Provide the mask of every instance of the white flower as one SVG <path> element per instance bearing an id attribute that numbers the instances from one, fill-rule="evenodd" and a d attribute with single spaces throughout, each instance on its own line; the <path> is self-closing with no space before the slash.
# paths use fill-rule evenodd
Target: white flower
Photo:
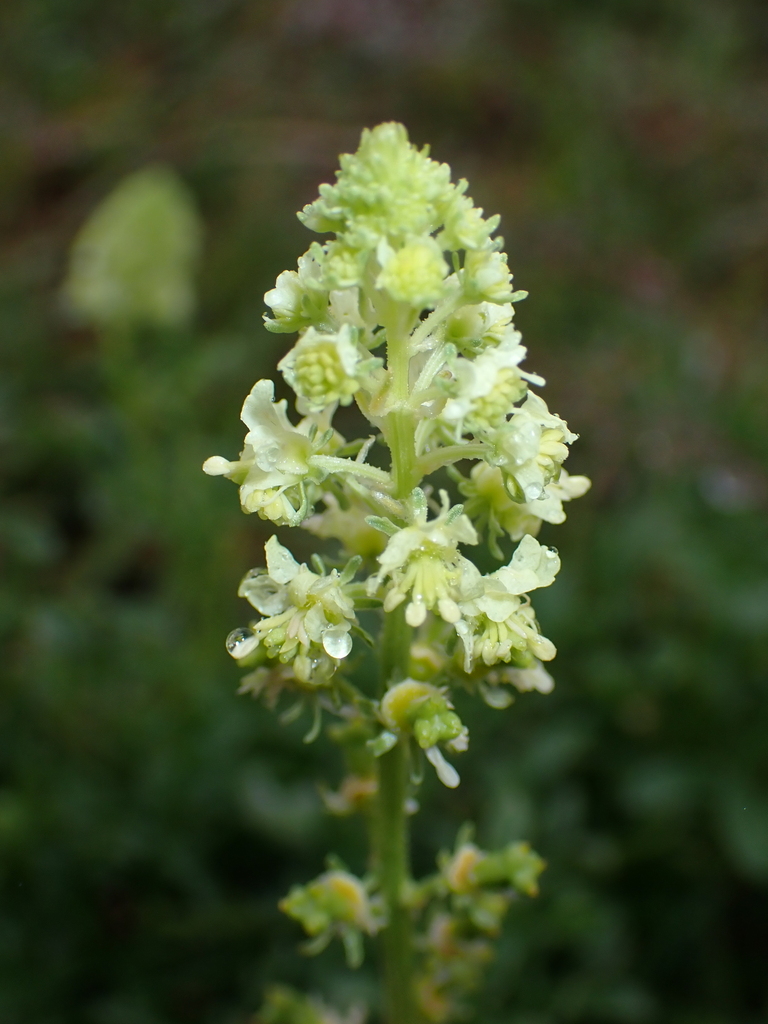
<path id="1" fill-rule="evenodd" d="M 542 660 L 551 660 L 555 654 L 554 645 L 539 633 L 533 610 L 526 596 L 529 591 L 552 583 L 560 567 L 560 560 L 555 551 L 541 545 L 530 535 L 522 540 L 508 565 L 481 579 L 481 593 L 461 602 L 462 624 L 457 630 L 465 648 L 465 671 L 470 672 L 473 659 L 481 659 L 487 665 L 510 661 L 516 656 L 526 658 L 532 655 Z"/>
<path id="2" fill-rule="evenodd" d="M 390 612 L 410 595 L 406 611 L 406 620 L 413 627 L 424 623 L 428 610 L 435 610 L 447 622 L 455 624 L 462 618 L 458 602 L 480 575 L 476 567 L 458 552 L 458 543 L 477 544 L 478 536 L 468 517 L 462 514 L 462 505 L 450 507 L 446 491 L 440 491 L 442 510 L 437 518 L 427 522 L 427 506 L 422 493 L 417 490 L 413 524 L 395 531 L 379 559 L 380 571 L 369 580 L 369 591 L 374 594 L 378 584 L 388 577 L 392 580 L 384 600 L 384 611 Z"/>
<path id="3" fill-rule="evenodd" d="M 260 516 L 277 523 L 297 525 L 308 513 L 308 502 L 302 488 L 309 475 L 313 446 L 308 434 L 312 423 L 304 421 L 305 430 L 294 427 L 287 418 L 286 400 L 274 403 L 274 383 L 269 380 L 260 380 L 254 386 L 242 407 L 241 418 L 248 428 L 242 453 L 237 461 L 229 461 L 219 456 L 210 457 L 202 467 L 208 475 L 224 475 L 239 484 L 241 504 L 245 512 L 258 512 Z M 303 499 L 298 507 L 289 499 L 302 491 Z M 289 489 L 294 493 L 287 495 Z"/>
<path id="4" fill-rule="evenodd" d="M 274 319 L 264 316 L 265 325 L 269 331 L 279 333 L 291 333 L 320 322 L 324 319 L 328 303 L 328 292 L 323 288 L 321 264 L 318 255 L 322 257 L 322 250 L 314 244 L 313 247 L 298 260 L 298 271 L 284 271 L 278 276 L 275 287 L 265 294 L 264 301 L 273 310 Z"/>
<path id="5" fill-rule="evenodd" d="M 493 462 L 502 468 L 513 499 L 530 502 L 545 496 L 545 486 L 557 478 L 562 463 L 568 455 L 568 445 L 579 437 L 569 430 L 565 421 L 549 412 L 545 402 L 538 396 L 529 392 L 523 405 L 515 410 L 510 420 L 498 429 L 493 440 L 496 450 Z"/>
<path id="6" fill-rule="evenodd" d="M 474 359 L 458 357 L 452 365 L 454 380 L 450 388 L 454 395 L 448 399 L 441 415 L 443 419 L 454 426 L 458 438 L 466 430 L 472 433 L 481 434 L 500 427 L 514 410 L 514 403 L 523 397 L 527 389 L 526 380 L 538 385 L 544 385 L 542 377 L 519 370 L 519 363 L 525 358 L 526 348 L 520 343 L 521 335 L 513 330 L 494 348 L 488 348 Z"/>
<path id="7" fill-rule="evenodd" d="M 561 470 L 558 480 L 545 485 L 543 497 L 527 502 L 516 502 L 510 496 L 501 470 L 484 462 L 480 462 L 473 467 L 469 479 L 462 479 L 458 488 L 468 500 L 465 505 L 467 514 L 480 523 L 487 523 L 489 535 L 489 546 L 496 557 L 502 557 L 497 541 L 498 537 L 506 533 L 513 541 L 518 541 L 527 534 L 537 536 L 543 521 L 554 524 L 561 524 L 567 518 L 562 503 L 583 496 L 591 485 L 589 478 L 582 476 L 570 476 L 565 470 Z"/>
<path id="8" fill-rule="evenodd" d="M 345 323 L 352 327 L 364 328 L 366 325 L 360 311 L 360 289 L 355 287 L 330 291 L 329 311 L 329 319 L 340 329 Z"/>
<path id="9" fill-rule="evenodd" d="M 531 518 L 557 525 L 565 521 L 566 515 L 562 504 L 582 496 L 590 489 L 591 482 L 587 476 L 572 476 L 562 469 L 558 479 L 549 483 L 544 489 L 544 493 L 542 497 L 531 502 L 524 503 L 516 506 Z M 512 539 L 520 539 L 514 533 L 510 532 Z M 533 529 L 524 532 L 535 533 Z"/>
<path id="10" fill-rule="evenodd" d="M 257 512 L 261 518 L 270 520 L 278 525 L 299 525 L 312 511 L 312 502 L 320 493 L 318 485 L 330 474 L 374 479 L 380 487 L 389 485 L 388 474 L 364 463 L 362 459 L 344 459 L 327 454 L 328 446 L 342 444 L 344 440 L 330 429 L 327 415 L 305 417 L 296 428 L 288 420 L 285 400 L 274 403 L 274 383 L 268 379 L 255 384 L 243 407 L 241 418 L 249 428 L 239 460 L 231 462 L 219 456 L 210 457 L 202 467 L 208 475 L 224 475 L 239 485 L 241 504 L 245 512 Z"/>
<path id="11" fill-rule="evenodd" d="M 308 328 L 296 344 L 278 364 L 278 368 L 298 396 L 297 407 L 303 414 L 321 411 L 337 403 L 349 405 L 363 378 L 380 364 L 380 360 L 371 357 L 369 353 L 358 346 L 354 339 L 354 329 L 346 322 L 335 333 L 322 333 L 313 327 Z"/>
<path id="12" fill-rule="evenodd" d="M 506 593 L 516 595 L 527 593 L 534 589 L 551 585 L 560 568 L 560 558 L 554 549 L 543 546 L 532 536 L 526 535 L 520 542 L 508 565 L 502 567 L 492 574 L 490 578 L 498 580 Z M 488 600 L 488 590 L 485 597 L 479 601 Z M 488 611 L 481 603 L 481 610 Z"/>
<path id="13" fill-rule="evenodd" d="M 255 385 L 246 399 L 240 417 L 248 428 L 244 443 L 253 449 L 255 465 L 266 474 L 271 486 L 281 485 L 281 474 L 294 478 L 308 473 L 308 460 L 312 450 L 311 442 L 306 433 L 291 424 L 287 416 L 285 399 L 274 402 L 274 383 L 269 380 L 261 380 Z"/>
<path id="14" fill-rule="evenodd" d="M 454 345 L 461 354 L 467 356 L 476 355 L 490 346 L 498 345 L 511 335 L 519 337 L 512 324 L 514 308 L 511 303 L 498 304 L 483 302 L 478 304 L 463 306 L 449 317 L 442 330 L 443 340 Z"/>
<path id="15" fill-rule="evenodd" d="M 325 677 L 334 669 L 328 660 L 338 661 L 347 656 L 352 648 L 351 627 L 356 622 L 354 602 L 344 591 L 350 572 L 341 575 L 334 569 L 327 575 L 320 575 L 297 563 L 289 551 L 272 536 L 265 546 L 267 570 L 253 570 L 242 580 L 238 593 L 266 618 L 251 624 L 249 637 L 238 631 L 237 645 L 230 651 L 239 661 L 261 646 L 268 658 L 284 663 L 292 662 L 297 678 L 303 682 L 310 682 L 314 676 Z"/>

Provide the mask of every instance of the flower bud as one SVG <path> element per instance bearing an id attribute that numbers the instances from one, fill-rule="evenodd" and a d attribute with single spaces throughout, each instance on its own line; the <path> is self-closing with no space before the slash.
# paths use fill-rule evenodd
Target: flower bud
<path id="1" fill-rule="evenodd" d="M 443 294 L 444 282 L 448 269 L 440 248 L 434 240 L 428 237 L 407 244 L 395 252 L 389 252 L 376 282 L 377 287 L 384 289 L 395 301 L 404 302 L 419 309 L 434 306 Z"/>
<path id="2" fill-rule="evenodd" d="M 443 744 L 456 753 L 467 749 L 468 742 L 468 732 L 443 692 L 430 684 L 408 679 L 389 689 L 382 699 L 380 713 L 383 723 L 391 730 L 412 735 L 436 770 L 440 781 L 449 788 L 455 788 L 459 783 L 458 772 L 445 760 L 437 745 Z"/>
<path id="3" fill-rule="evenodd" d="M 375 929 L 368 896 L 362 883 L 357 877 L 345 871 L 334 870 L 325 873 L 305 886 L 294 886 L 279 905 L 281 910 L 301 923 L 309 935 L 316 935 L 337 923 L 353 925 L 361 930 L 372 934 Z"/>
<path id="4" fill-rule="evenodd" d="M 511 288 L 512 276 L 509 271 L 506 254 L 490 250 L 467 251 L 465 259 L 462 282 L 465 294 L 468 302 L 487 302 L 499 304 L 509 303 L 515 297 Z"/>

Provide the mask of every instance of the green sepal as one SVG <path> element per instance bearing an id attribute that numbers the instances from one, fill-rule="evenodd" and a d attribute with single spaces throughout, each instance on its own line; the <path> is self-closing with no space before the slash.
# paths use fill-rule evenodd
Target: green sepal
<path id="1" fill-rule="evenodd" d="M 322 709 L 319 702 L 315 700 L 314 703 L 312 724 L 309 730 L 303 738 L 303 743 L 310 744 L 316 740 L 320 734 L 322 726 Z"/>
<path id="2" fill-rule="evenodd" d="M 300 951 L 305 955 L 310 956 L 316 956 L 323 952 L 328 946 L 333 938 L 333 934 L 330 928 L 311 938 L 301 943 L 299 947 Z"/>
<path id="3" fill-rule="evenodd" d="M 369 526 L 384 533 L 388 536 L 393 536 L 398 533 L 400 528 L 395 525 L 390 519 L 384 517 L 374 516 L 369 516 L 364 520 Z"/>
<path id="4" fill-rule="evenodd" d="M 364 947 L 362 934 L 355 928 L 347 927 L 342 930 L 341 937 L 344 949 L 347 966 L 351 969 L 356 969 L 361 966 L 364 960 Z"/>
<path id="5" fill-rule="evenodd" d="M 366 645 L 372 648 L 374 647 L 376 643 L 375 638 L 362 627 L 358 623 L 354 623 L 351 628 L 351 632 L 362 639 Z"/>

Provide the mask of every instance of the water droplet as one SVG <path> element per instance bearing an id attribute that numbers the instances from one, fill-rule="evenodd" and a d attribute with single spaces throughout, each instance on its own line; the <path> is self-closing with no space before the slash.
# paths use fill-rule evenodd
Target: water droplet
<path id="1" fill-rule="evenodd" d="M 342 629 L 331 629 L 324 632 L 322 641 L 323 647 L 328 655 L 337 660 L 346 657 L 350 652 L 352 648 L 352 640 L 349 632 Z"/>
<path id="2" fill-rule="evenodd" d="M 259 641 L 251 629 L 245 628 L 239 628 L 232 631 L 226 639 L 226 648 L 229 654 L 237 660 L 242 659 L 253 651 L 258 645 Z"/>

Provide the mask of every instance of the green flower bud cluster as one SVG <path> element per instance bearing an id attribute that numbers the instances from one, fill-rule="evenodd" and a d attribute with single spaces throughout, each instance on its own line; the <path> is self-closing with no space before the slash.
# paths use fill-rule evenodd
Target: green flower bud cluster
<path id="1" fill-rule="evenodd" d="M 525 842 L 510 843 L 504 850 L 493 853 L 484 852 L 469 841 L 459 842 L 453 854 L 443 854 L 437 859 L 448 891 L 461 896 L 478 892 L 482 887 L 505 884 L 521 893 L 532 897 L 538 895 L 538 877 L 547 865 Z"/>
<path id="2" fill-rule="evenodd" d="M 361 962 L 363 938 L 383 929 L 385 958 L 407 960 L 410 939 L 387 940 L 421 928 L 414 947 L 421 955 L 419 982 L 389 984 L 387 1024 L 415 1024 L 414 991 L 426 1019 L 445 1022 L 461 1012 L 461 995 L 473 987 L 514 892 L 534 896 L 543 862 L 524 843 L 486 854 L 465 837 L 430 881 L 411 883 L 403 857 L 406 812 L 413 812 L 425 757 L 447 788 L 460 785 L 452 757 L 467 749 L 469 736 L 451 700 L 457 687 L 479 695 L 496 710 L 512 705 L 512 692 L 547 694 L 555 684 L 542 664 L 555 657 L 555 645 L 540 631 L 530 594 L 553 583 L 561 564 L 556 551 L 535 539 L 543 525 L 565 520 L 564 504 L 585 493 L 590 482 L 562 469 L 575 435 L 538 394 L 545 380 L 524 367 L 527 351 L 514 324 L 514 304 L 527 293 L 515 291 L 496 217 L 486 218 L 468 196 L 466 181 L 452 182 L 450 168 L 411 144 L 403 125 L 389 123 L 363 132 L 357 152 L 342 156 L 335 182 L 320 186 L 319 197 L 298 215 L 303 224 L 322 235 L 266 295 L 268 331 L 299 335 L 277 363 L 300 416 L 295 424 L 270 379 L 257 381 L 241 409 L 247 435 L 238 460 L 212 456 L 203 468 L 238 485 L 242 509 L 280 527 L 300 527 L 340 549 L 300 564 L 274 536 L 266 544 L 266 566 L 247 573 L 238 592 L 260 616 L 228 637 L 228 651 L 249 672 L 240 687 L 274 707 L 286 692 L 296 701 L 281 716 L 286 723 L 309 707 L 314 717 L 305 741 L 317 739 L 327 714 L 339 719 L 328 735 L 345 751 L 346 775 L 322 795 L 334 814 L 369 814 L 375 847 L 365 882 L 337 865 L 306 886 L 295 886 L 280 905 L 311 937 L 306 952 L 319 952 L 335 935 L 343 940 L 350 964 Z M 333 425 L 338 408 L 349 407 L 343 422 L 365 421 L 359 435 L 348 441 Z M 482 573 L 470 553 L 484 539 L 498 567 Z M 404 961 L 386 977 L 402 977 Z M 378 656 L 379 678 L 370 669 Z"/>
<path id="3" fill-rule="evenodd" d="M 336 239 L 325 247 L 324 277 L 332 289 L 361 284 L 371 255 L 377 253 L 385 276 L 378 278 L 377 286 L 389 292 L 395 301 L 426 305 L 440 299 L 448 269 L 441 252 L 486 249 L 500 218 L 485 220 L 466 195 L 466 180 L 453 185 L 449 166 L 430 160 L 428 146 L 419 151 L 410 144 L 403 125 L 389 123 L 364 131 L 357 154 L 343 156 L 335 185 L 321 185 L 319 199 L 304 208 L 299 219 L 313 231 L 335 233 Z"/>
<path id="4" fill-rule="evenodd" d="M 265 1001 L 253 1024 L 364 1024 L 366 1014 L 362 1007 L 354 1007 L 343 1016 L 327 1006 L 320 999 L 307 997 L 286 986 L 276 985 L 268 989 L 265 995 Z"/>
<path id="5" fill-rule="evenodd" d="M 437 912 L 431 919 L 422 943 L 423 962 L 417 976 L 416 987 L 419 1008 L 425 1020 L 439 1024 L 451 1020 L 466 1019 L 470 1013 L 465 998 L 480 987 L 484 971 L 494 957 L 493 945 L 458 916 L 449 912 Z"/>
<path id="6" fill-rule="evenodd" d="M 387 690 L 380 704 L 380 717 L 388 731 L 372 744 L 376 752 L 385 752 L 385 748 L 400 734 L 411 735 L 435 768 L 439 779 L 450 788 L 454 788 L 460 783 L 458 772 L 445 760 L 437 744 L 444 744 L 449 751 L 462 752 L 468 748 L 468 732 L 444 692 L 430 684 L 407 679 Z"/>
<path id="7" fill-rule="evenodd" d="M 299 921 L 311 939 L 306 948 L 307 953 L 316 954 L 323 951 L 336 934 L 342 939 L 349 967 L 359 967 L 364 955 L 362 934 L 375 935 L 383 922 L 374 902 L 370 900 L 364 882 L 344 869 L 336 868 L 326 872 L 305 886 L 294 886 L 279 905 L 287 915 Z"/>
<path id="8" fill-rule="evenodd" d="M 480 984 L 484 969 L 493 957 L 493 949 L 488 939 L 498 935 L 504 918 L 516 894 L 534 896 L 538 893 L 537 881 L 546 864 L 524 843 L 511 844 L 502 851 L 489 853 L 478 848 L 472 841 L 472 828 L 465 826 L 460 832 L 453 852 L 443 851 L 438 857 L 439 873 L 425 879 L 416 887 L 414 902 L 428 917 L 421 945 L 423 956 L 419 970 L 417 987 L 421 1012 L 426 1019 L 437 1024 L 466 1015 L 465 998 Z"/>

